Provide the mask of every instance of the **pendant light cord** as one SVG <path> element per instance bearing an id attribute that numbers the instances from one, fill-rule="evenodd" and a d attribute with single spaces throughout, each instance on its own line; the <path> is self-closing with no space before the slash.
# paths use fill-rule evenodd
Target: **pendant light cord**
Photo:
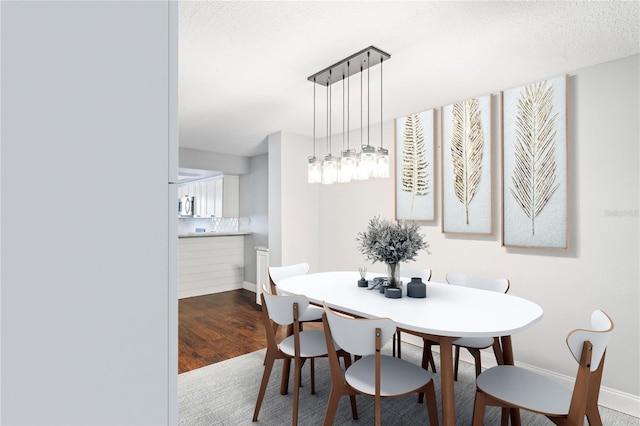
<path id="1" fill-rule="evenodd" d="M 367 52 L 368 63 L 367 74 L 368 79 L 367 80 L 367 146 L 371 145 L 370 144 L 370 64 L 370 52 Z"/>
<path id="2" fill-rule="evenodd" d="M 316 155 L 316 79 L 314 76 L 313 82 L 313 86 L 314 90 L 313 92 L 314 98 L 313 96 L 314 101 L 313 110 L 313 156 L 315 159 Z"/>
<path id="3" fill-rule="evenodd" d="M 382 68 L 383 63 L 383 59 L 381 56 L 380 61 L 380 68 L 381 72 L 380 85 L 380 146 L 382 149 L 383 145 L 383 66 Z"/>

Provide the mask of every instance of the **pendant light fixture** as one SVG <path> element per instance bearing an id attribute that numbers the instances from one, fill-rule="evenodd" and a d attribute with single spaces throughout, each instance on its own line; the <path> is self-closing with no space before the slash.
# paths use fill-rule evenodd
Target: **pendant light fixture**
<path id="1" fill-rule="evenodd" d="M 389 177 L 389 166 L 388 151 L 383 148 L 382 135 L 382 86 L 382 62 L 390 58 L 389 54 L 373 46 L 370 46 L 319 72 L 309 77 L 308 80 L 314 82 L 314 153 L 308 160 L 308 183 L 316 183 L 331 184 L 337 182 L 349 182 L 353 179 L 365 180 L 371 177 Z M 376 149 L 370 143 L 370 67 L 381 64 L 380 103 L 380 119 L 381 133 L 380 147 Z M 332 105 L 331 100 L 332 94 L 331 85 L 340 79 L 333 76 L 342 76 L 343 89 L 342 149 L 339 161 L 331 153 L 332 130 L 331 125 L 332 115 L 331 111 Z M 321 163 L 316 156 L 316 108 L 315 83 L 327 87 L 327 127 L 326 140 L 327 152 Z M 360 72 L 360 121 L 361 149 L 360 154 L 350 148 L 350 76 Z M 363 79 L 364 70 L 367 70 L 367 140 L 364 144 L 363 101 L 364 90 Z"/>

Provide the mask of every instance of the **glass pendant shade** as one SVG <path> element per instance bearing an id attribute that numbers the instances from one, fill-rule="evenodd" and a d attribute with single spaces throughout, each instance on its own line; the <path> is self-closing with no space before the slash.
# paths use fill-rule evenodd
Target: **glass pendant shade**
<path id="1" fill-rule="evenodd" d="M 321 183 L 322 177 L 322 169 L 320 160 L 313 156 L 309 157 L 308 166 L 308 183 Z"/>
<path id="2" fill-rule="evenodd" d="M 369 145 L 363 145 L 359 158 L 360 159 L 358 167 L 359 167 L 359 174 L 360 179 L 367 179 L 373 175 L 374 168 L 376 164 L 376 152 L 375 148 Z"/>
<path id="3" fill-rule="evenodd" d="M 338 177 L 338 168 L 337 159 L 331 155 L 327 155 L 322 162 L 322 184 L 333 184 L 337 181 Z"/>
<path id="4" fill-rule="evenodd" d="M 375 162 L 376 162 L 373 174 L 375 178 L 388 178 L 390 173 L 389 168 L 389 159 L 388 150 L 380 147 L 376 149 L 376 157 Z"/>
<path id="5" fill-rule="evenodd" d="M 353 179 L 356 172 L 356 154 L 355 150 L 346 150 L 342 151 L 342 155 L 340 159 L 338 181 L 344 183 L 348 183 Z"/>

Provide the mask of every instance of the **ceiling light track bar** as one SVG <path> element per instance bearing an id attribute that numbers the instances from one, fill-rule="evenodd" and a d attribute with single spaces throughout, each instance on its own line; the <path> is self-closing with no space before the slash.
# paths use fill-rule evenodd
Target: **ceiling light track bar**
<path id="1" fill-rule="evenodd" d="M 309 81 L 325 86 L 332 84 L 369 68 L 389 59 L 391 55 L 373 46 L 369 46 L 361 51 L 354 54 L 308 77 Z"/>

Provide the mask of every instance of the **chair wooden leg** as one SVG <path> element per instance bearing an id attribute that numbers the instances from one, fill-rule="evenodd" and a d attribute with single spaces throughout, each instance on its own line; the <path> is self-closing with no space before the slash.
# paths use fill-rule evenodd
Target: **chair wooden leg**
<path id="1" fill-rule="evenodd" d="M 500 342 L 498 338 L 494 338 L 494 342 L 492 346 L 495 357 L 498 365 L 504 365 L 504 358 L 500 344 Z"/>
<path id="2" fill-rule="evenodd" d="M 510 409 L 505 407 L 502 407 L 501 412 L 501 426 L 509 426 Z"/>
<path id="3" fill-rule="evenodd" d="M 312 395 L 315 394 L 315 360 L 316 359 L 312 358 L 310 360 L 310 367 L 311 371 L 310 373 L 311 389 L 311 393 Z"/>
<path id="4" fill-rule="evenodd" d="M 332 385 L 332 386 L 326 408 L 324 417 L 323 426 L 332 426 L 334 421 L 335 416 L 338 406 L 341 395 L 340 391 L 336 389 L 336 387 Z M 353 405 L 352 410 L 353 412 Z"/>
<path id="5" fill-rule="evenodd" d="M 257 397 L 256 404 L 254 411 L 253 420 L 254 422 L 258 420 L 258 417 L 261 406 L 266 390 L 271 372 L 276 358 L 267 352 L 264 362 L 264 370 L 259 392 Z"/>
<path id="6" fill-rule="evenodd" d="M 379 395 L 375 395 L 377 396 L 374 396 L 374 425 L 377 426 L 381 426 L 381 398 Z"/>
<path id="7" fill-rule="evenodd" d="M 290 358 L 285 358 L 283 361 L 283 366 L 281 383 L 281 387 L 280 391 L 281 395 L 286 395 L 288 392 L 288 386 L 290 374 L 290 370 L 291 360 Z"/>
<path id="8" fill-rule="evenodd" d="M 401 358 L 401 331 L 399 330 L 396 331 L 397 341 L 397 357 L 400 358 Z"/>
<path id="9" fill-rule="evenodd" d="M 426 404 L 428 412 L 429 420 L 429 425 L 439 425 L 437 409 L 437 403 L 436 399 L 435 386 L 432 379 L 428 384 L 425 390 L 426 398 Z"/>
<path id="10" fill-rule="evenodd" d="M 424 339 L 423 341 L 423 345 L 422 368 L 428 371 L 428 366 L 430 365 L 433 372 L 437 373 L 432 352 L 431 348 L 431 344 L 428 340 Z"/>
<path id="11" fill-rule="evenodd" d="M 474 358 L 475 362 L 475 368 L 476 378 L 480 375 L 482 367 L 481 364 L 481 353 L 479 349 L 469 349 L 469 351 Z"/>
<path id="12" fill-rule="evenodd" d="M 473 426 L 483 426 L 486 407 L 486 399 L 483 393 L 476 390 L 473 412 L 472 423 Z"/>
<path id="13" fill-rule="evenodd" d="M 602 426 L 602 421 L 599 413 L 598 404 L 599 394 L 603 370 L 604 360 L 606 356 L 606 352 L 601 361 L 599 367 L 592 373 L 589 386 L 588 393 L 586 411 L 586 416 L 590 426 Z"/>
<path id="14" fill-rule="evenodd" d="M 355 395 L 349 395 L 351 408 L 352 412 L 352 416 L 353 420 L 358 420 L 358 416 L 356 400 Z"/>
<path id="15" fill-rule="evenodd" d="M 294 392 L 293 405 L 292 422 L 292 426 L 297 426 L 298 418 L 299 396 L 300 383 L 302 364 L 300 357 L 296 357 L 294 365 L 295 369 L 294 374 Z"/>
<path id="16" fill-rule="evenodd" d="M 459 355 L 460 357 L 460 346 L 455 346 L 455 351 L 454 370 L 454 381 L 457 381 L 458 379 Z"/>

